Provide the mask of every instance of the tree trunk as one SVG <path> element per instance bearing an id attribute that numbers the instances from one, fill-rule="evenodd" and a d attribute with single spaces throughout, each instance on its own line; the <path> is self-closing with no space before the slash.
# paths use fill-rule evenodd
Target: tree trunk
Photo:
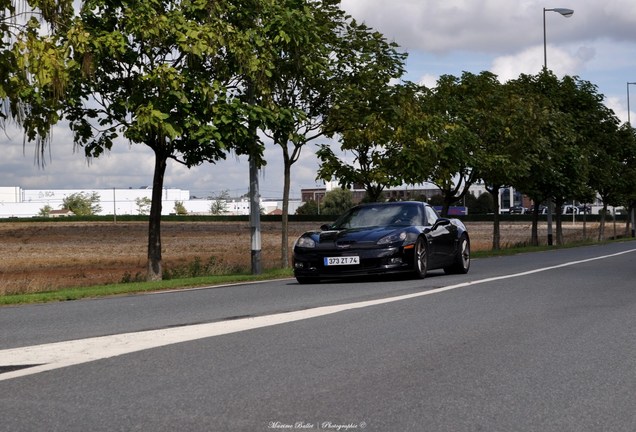
<path id="1" fill-rule="evenodd" d="M 448 194 L 444 193 L 444 199 L 442 208 L 441 212 L 441 216 L 447 218 L 449 215 L 449 211 L 451 204 L 451 202 Z M 454 200 L 454 195 L 453 198 Z"/>
<path id="2" fill-rule="evenodd" d="M 627 216 L 626 233 L 627 236 L 631 236 L 632 238 L 636 237 L 635 215 L 636 207 L 636 202 L 632 200 L 629 203 L 629 207 Z"/>
<path id="3" fill-rule="evenodd" d="M 532 215 L 531 241 L 531 246 L 538 246 L 539 244 L 538 228 L 539 214 L 540 207 L 541 203 L 540 204 L 539 200 L 534 199 Z"/>
<path id="4" fill-rule="evenodd" d="M 383 191 L 383 187 L 371 185 L 372 184 L 365 184 L 365 189 L 369 202 L 379 202 L 380 199 Z"/>
<path id="5" fill-rule="evenodd" d="M 564 241 L 562 225 L 562 215 L 564 200 L 562 199 L 556 199 L 555 202 L 555 212 L 556 234 L 556 244 L 559 246 L 564 244 Z"/>
<path id="6" fill-rule="evenodd" d="M 587 205 L 584 205 L 583 216 L 583 241 L 586 241 L 587 239 Z"/>
<path id="7" fill-rule="evenodd" d="M 499 211 L 500 211 L 498 198 L 499 192 L 499 188 L 495 188 L 491 189 L 487 189 L 493 198 L 494 211 L 493 218 L 493 235 L 492 250 L 498 250 L 501 248 L 500 241 L 501 238 L 500 233 L 500 216 Z"/>
<path id="8" fill-rule="evenodd" d="M 282 221 L 281 261 L 282 268 L 286 268 L 289 267 L 288 227 L 289 203 L 290 188 L 291 164 L 288 155 L 284 153 L 284 181 L 283 198 Z"/>
<path id="9" fill-rule="evenodd" d="M 149 220 L 148 251 L 147 276 L 147 280 L 152 281 L 162 280 L 162 260 L 161 227 L 162 200 L 164 176 L 167 164 L 167 157 L 162 154 L 159 150 L 155 150 L 155 166 L 153 178 L 152 199 Z"/>
<path id="10" fill-rule="evenodd" d="M 601 211 L 601 217 L 599 226 L 598 241 L 602 241 L 605 240 L 605 226 L 607 210 L 607 205 L 604 199 L 603 203 L 603 207 Z"/>

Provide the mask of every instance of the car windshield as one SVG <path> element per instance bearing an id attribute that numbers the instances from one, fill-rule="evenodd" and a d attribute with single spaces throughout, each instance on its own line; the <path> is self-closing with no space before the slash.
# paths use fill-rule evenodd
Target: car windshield
<path id="1" fill-rule="evenodd" d="M 331 227 L 334 229 L 346 229 L 379 226 L 402 225 L 400 226 L 422 225 L 422 217 L 417 205 L 411 204 L 404 204 L 402 205 L 383 205 L 358 207 L 351 210 L 338 219 Z"/>

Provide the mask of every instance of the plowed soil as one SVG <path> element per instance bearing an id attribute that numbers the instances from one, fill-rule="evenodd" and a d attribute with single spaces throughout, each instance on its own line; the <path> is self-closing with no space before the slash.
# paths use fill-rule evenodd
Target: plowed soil
<path id="1" fill-rule="evenodd" d="M 0 225 L 0 295 L 44 291 L 68 287 L 85 286 L 143 278 L 146 273 L 148 224 L 143 222 L 6 222 Z M 196 261 L 210 264 L 214 272 L 222 274 L 249 270 L 251 261 L 250 229 L 248 222 L 162 222 L 162 254 L 164 270 L 185 268 Z M 262 265 L 264 269 L 280 267 L 281 223 L 262 222 Z M 501 224 L 502 247 L 527 243 L 530 239 L 530 224 L 523 222 Z M 487 250 L 491 247 L 492 224 L 488 222 L 467 223 L 474 250 Z M 289 232 L 290 251 L 295 238 L 306 230 L 318 228 L 319 222 L 291 222 Z M 582 224 L 574 225 L 570 222 L 563 225 L 567 241 L 582 239 Z M 594 227 L 587 224 L 588 237 L 595 237 Z M 540 231 L 540 239 L 545 236 L 544 226 Z"/>

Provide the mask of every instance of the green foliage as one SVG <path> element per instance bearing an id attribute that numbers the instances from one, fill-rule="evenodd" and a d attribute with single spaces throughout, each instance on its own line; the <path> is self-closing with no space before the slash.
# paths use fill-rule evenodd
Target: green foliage
<path id="1" fill-rule="evenodd" d="M 164 279 L 168 280 L 173 279 L 180 279 L 204 277 L 227 274 L 239 273 L 244 270 L 240 268 L 231 266 L 223 262 L 223 260 L 211 255 L 204 263 L 198 255 L 192 262 L 186 264 L 165 269 Z"/>
<path id="2" fill-rule="evenodd" d="M 304 203 L 304 204 L 297 208 L 296 213 L 298 215 L 317 215 L 320 213 L 318 203 L 314 200 L 309 200 Z"/>
<path id="3" fill-rule="evenodd" d="M 87 216 L 94 215 L 100 212 L 102 209 L 100 203 L 100 195 L 96 192 L 91 193 L 79 192 L 78 193 L 74 193 L 64 198 L 62 206 L 63 209 L 68 209 L 78 216 Z"/>
<path id="4" fill-rule="evenodd" d="M 487 128 L 482 124 L 489 114 L 488 110 L 492 108 L 487 102 L 488 93 L 497 88 L 497 82 L 494 75 L 486 72 L 476 75 L 466 72 L 460 77 L 445 75 L 440 77 L 435 88 L 431 90 L 424 102 L 427 110 L 433 119 L 429 132 L 430 138 L 435 144 L 437 162 L 429 173 L 429 180 L 441 189 L 443 200 L 443 215 L 447 215 L 447 210 L 450 205 L 464 196 L 472 184 L 479 179 L 478 161 L 482 154 L 480 146 L 480 132 L 484 133 Z"/>
<path id="5" fill-rule="evenodd" d="M 385 187 L 402 184 L 405 170 L 397 171 L 400 158 L 400 149 L 405 142 L 412 143 L 411 139 L 404 139 L 404 133 L 398 128 L 413 119 L 405 108 L 412 106 L 408 100 L 416 97 L 419 88 L 413 85 L 393 86 L 389 83 L 403 74 L 406 55 L 398 51 L 396 44 L 388 43 L 383 36 L 362 24 L 352 21 L 347 28 L 346 38 L 349 42 L 337 46 L 333 56 L 338 64 L 332 86 L 334 90 L 332 106 L 326 117 L 325 126 L 328 136 L 335 136 L 338 140 L 342 151 L 353 155 L 353 162 L 338 156 L 328 144 L 321 145 L 317 154 L 321 162 L 317 177 L 327 181 L 337 179 L 342 187 L 350 187 L 356 184 L 362 185 L 371 200 L 377 200 Z"/>
<path id="6" fill-rule="evenodd" d="M 320 210 L 321 214 L 330 215 L 340 215 L 353 206 L 353 196 L 350 190 L 346 189 L 333 189 L 325 194 Z"/>
<path id="7" fill-rule="evenodd" d="M 187 211 L 182 201 L 175 201 L 174 206 L 174 210 L 177 215 L 187 215 L 188 212 Z"/>
<path id="8" fill-rule="evenodd" d="M 25 137 L 28 141 L 36 141 L 39 150 L 36 154 L 37 161 L 44 165 L 44 151 L 50 139 L 49 135 L 50 127 L 60 119 L 58 110 L 63 100 L 62 95 L 69 80 L 65 58 L 65 51 L 51 38 L 47 37 L 47 30 L 54 31 L 66 28 L 73 14 L 73 3 L 69 0 L 28 0 L 17 2 L 10 0 L 0 0 L 0 127 L 9 118 L 24 127 Z"/>
<path id="9" fill-rule="evenodd" d="M 375 87 L 370 86 L 369 93 L 364 95 L 366 102 L 355 100 L 345 100 L 339 108 L 332 113 L 330 121 L 334 128 L 342 131 L 339 135 L 340 149 L 353 155 L 353 161 L 337 155 L 330 145 L 321 145 L 316 155 L 322 161 L 318 173 L 318 178 L 328 181 L 336 178 L 342 187 L 363 186 L 370 201 L 378 201 L 384 188 L 392 186 L 399 186 L 406 182 L 417 183 L 425 181 L 436 160 L 426 133 L 427 117 L 422 111 L 420 101 L 422 90 L 419 86 L 407 85 L 390 86 L 386 83 L 377 83 Z"/>
<path id="10" fill-rule="evenodd" d="M 50 216 L 50 212 L 54 209 L 49 205 L 47 204 L 39 210 L 38 215 L 38 216 L 43 217 L 48 217 Z"/>
<path id="11" fill-rule="evenodd" d="M 189 2 L 176 3 L 168 1 L 114 4 L 104 1 L 96 0 L 83 4 L 80 17 L 62 39 L 62 43 L 72 48 L 74 62 L 83 67 L 75 70 L 78 84 L 69 89 L 69 98 L 66 115 L 75 134 L 76 143 L 83 147 L 88 157 L 97 157 L 112 147 L 114 140 L 121 136 L 132 142 L 147 145 L 161 158 L 171 158 L 189 166 L 224 158 L 228 149 L 242 147 L 252 135 L 245 119 L 261 121 L 267 110 L 261 107 L 253 107 L 246 103 L 234 81 L 239 76 L 258 81 L 262 73 L 269 69 L 269 54 L 263 46 L 264 30 L 256 25 L 258 12 L 271 13 L 265 1 L 255 1 L 241 13 L 229 3 Z M 99 94 L 99 105 L 83 103 Z M 248 24 L 249 13 L 256 19 Z"/>

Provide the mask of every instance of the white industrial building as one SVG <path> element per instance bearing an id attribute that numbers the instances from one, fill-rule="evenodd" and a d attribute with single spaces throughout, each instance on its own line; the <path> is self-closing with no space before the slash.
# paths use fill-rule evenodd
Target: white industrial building
<path id="1" fill-rule="evenodd" d="M 99 215 L 137 215 L 142 213 L 139 203 L 139 199 L 151 199 L 152 189 L 147 187 L 135 189 L 68 189 L 28 190 L 17 187 L 0 187 L 0 218 L 16 217 L 25 218 L 37 216 L 46 205 L 55 211 L 63 208 L 63 200 L 72 194 L 79 193 L 91 195 L 95 192 L 99 197 L 99 204 L 101 208 Z M 211 208 L 215 200 L 209 199 L 191 199 L 189 190 L 167 188 L 162 190 L 162 215 L 175 214 L 175 202 L 181 202 L 190 215 L 211 215 Z M 248 199 L 225 200 L 226 215 L 250 215 L 250 204 Z M 264 214 L 274 213 L 282 208 L 282 200 L 262 200 L 260 204 Z M 288 213 L 293 214 L 302 203 L 298 200 L 290 200 Z"/>

